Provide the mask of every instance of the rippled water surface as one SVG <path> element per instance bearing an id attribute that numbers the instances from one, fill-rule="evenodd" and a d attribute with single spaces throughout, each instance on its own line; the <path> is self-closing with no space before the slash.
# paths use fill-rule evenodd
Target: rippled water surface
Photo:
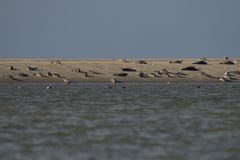
<path id="1" fill-rule="evenodd" d="M 76 84 L 68 86 L 60 85 L 54 85 L 51 90 L 45 89 L 46 85 L 41 84 L 37 85 L 25 85 L 20 90 L 17 85 L 0 85 L 0 160 L 23 160 L 59 160 L 63 159 L 70 160 L 108 160 L 142 160 L 158 159 L 175 160 L 226 160 L 240 160 L 240 84 L 173 84 L 169 85 L 163 84 L 128 84 L 125 89 L 120 86 L 111 89 L 105 84 Z"/>

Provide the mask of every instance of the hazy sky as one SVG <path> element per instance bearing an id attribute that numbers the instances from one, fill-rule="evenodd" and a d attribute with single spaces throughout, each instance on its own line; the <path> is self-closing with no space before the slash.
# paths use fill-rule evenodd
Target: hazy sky
<path id="1" fill-rule="evenodd" d="M 222 57 L 226 55 L 231 56 L 240 57 L 240 0 L 0 0 L 0 58 L 88 58 L 117 58 L 121 57 L 130 58 L 165 58 L 178 57 L 182 58 L 187 57 Z"/>

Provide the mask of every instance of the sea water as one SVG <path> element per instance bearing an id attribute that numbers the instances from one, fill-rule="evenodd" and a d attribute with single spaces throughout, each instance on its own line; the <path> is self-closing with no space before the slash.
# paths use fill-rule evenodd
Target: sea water
<path id="1" fill-rule="evenodd" d="M 18 85 L 8 84 L 4 84 L 0 85 L 0 160 L 102 160 L 149 160 L 153 159 L 190 160 L 240 160 L 240 84 L 184 84 L 134 84 L 118 85 L 111 87 L 107 84 L 75 84 L 69 85 L 33 84 L 23 85 L 20 89 Z M 46 89 L 47 85 L 51 85 L 53 89 Z"/>

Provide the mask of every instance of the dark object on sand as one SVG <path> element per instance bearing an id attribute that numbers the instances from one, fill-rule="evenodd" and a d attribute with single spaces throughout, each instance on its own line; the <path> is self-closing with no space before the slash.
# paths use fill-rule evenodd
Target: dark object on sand
<path id="1" fill-rule="evenodd" d="M 127 73 L 123 73 L 125 72 L 121 73 L 116 73 L 112 75 L 115 76 L 125 77 L 129 74 Z"/>
<path id="2" fill-rule="evenodd" d="M 48 71 L 47 76 L 52 76 L 52 74 L 53 73 L 49 72 Z"/>
<path id="3" fill-rule="evenodd" d="M 146 74 L 142 72 L 137 72 L 137 75 L 140 77 L 145 78 L 149 78 L 149 75 Z"/>
<path id="4" fill-rule="evenodd" d="M 172 60 L 174 61 L 169 61 L 169 63 L 181 64 L 183 61 L 179 60 Z"/>
<path id="5" fill-rule="evenodd" d="M 88 74 L 88 72 L 83 72 L 85 77 L 90 77 Z"/>
<path id="6" fill-rule="evenodd" d="M 220 64 L 232 65 L 236 64 L 232 61 L 229 60 L 227 61 L 220 62 Z"/>
<path id="7" fill-rule="evenodd" d="M 63 78 L 59 75 L 61 74 L 53 73 L 52 76 L 58 78 Z"/>
<path id="8" fill-rule="evenodd" d="M 31 71 L 35 71 L 39 68 L 37 67 L 27 67 L 27 70 Z"/>
<path id="9" fill-rule="evenodd" d="M 240 71 L 231 71 L 228 73 L 233 74 L 240 75 Z"/>
<path id="10" fill-rule="evenodd" d="M 136 70 L 131 68 L 122 68 L 122 71 L 129 72 L 136 72 Z"/>
<path id="11" fill-rule="evenodd" d="M 182 70 L 191 71 L 198 71 L 200 69 L 198 69 L 194 66 L 189 66 L 182 68 Z"/>
<path id="12" fill-rule="evenodd" d="M 10 75 L 6 75 L 2 77 L 5 79 L 17 80 L 19 80 L 14 77 L 15 76 Z"/>
<path id="13" fill-rule="evenodd" d="M 148 77 L 160 77 L 156 74 L 158 73 L 152 73 L 148 74 Z"/>
<path id="14" fill-rule="evenodd" d="M 13 66 L 9 66 L 9 70 L 16 70 Z"/>
<path id="15" fill-rule="evenodd" d="M 89 70 L 90 73 L 95 74 L 102 74 L 100 72 L 96 72 L 95 69 L 93 69 Z"/>
<path id="16" fill-rule="evenodd" d="M 81 72 L 80 68 L 75 68 L 71 71 L 74 72 L 81 73 Z"/>
<path id="17" fill-rule="evenodd" d="M 23 73 L 19 73 L 18 76 L 23 77 L 28 77 L 28 74 Z"/>
<path id="18" fill-rule="evenodd" d="M 205 72 L 201 71 L 199 74 L 202 76 L 209 78 L 214 78 L 215 79 L 217 78 Z"/>
<path id="19" fill-rule="evenodd" d="M 57 61 L 52 61 L 51 64 L 61 64 L 61 61 L 59 60 L 55 60 Z"/>
<path id="20" fill-rule="evenodd" d="M 143 60 L 140 60 L 136 61 L 136 64 L 147 64 L 147 62 Z"/>
<path id="21" fill-rule="evenodd" d="M 201 61 L 203 60 L 195 62 L 193 64 L 206 65 L 207 65 L 207 62 L 205 61 Z"/>

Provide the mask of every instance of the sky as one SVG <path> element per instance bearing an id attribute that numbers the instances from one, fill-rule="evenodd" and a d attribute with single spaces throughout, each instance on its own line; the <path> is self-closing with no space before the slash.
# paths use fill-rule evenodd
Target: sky
<path id="1" fill-rule="evenodd" d="M 226 56 L 235 57 L 240 57 L 240 0 L 0 0 L 0 58 L 58 58 L 77 59 L 138 58 L 179 58 L 222 57 Z"/>

